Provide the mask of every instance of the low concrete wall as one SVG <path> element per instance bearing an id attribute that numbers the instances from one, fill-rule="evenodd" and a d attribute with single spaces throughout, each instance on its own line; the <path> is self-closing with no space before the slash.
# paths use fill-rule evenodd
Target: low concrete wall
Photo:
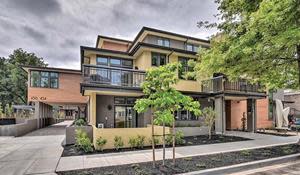
<path id="1" fill-rule="evenodd" d="M 91 140 L 92 142 L 93 140 L 93 130 L 92 126 L 70 126 L 66 128 L 66 137 L 65 144 L 68 145 L 75 144 L 75 130 L 77 129 L 81 129 L 86 132 L 88 136 Z"/>
<path id="2" fill-rule="evenodd" d="M 0 128 L 0 136 L 14 136 L 16 137 L 24 135 L 28 133 L 37 129 L 38 129 L 38 123 L 44 123 L 43 126 L 43 127 L 47 126 L 52 123 L 50 121 L 53 119 L 49 118 L 41 118 L 39 119 L 35 118 L 33 119 L 26 119 L 23 123 L 19 123 L 24 119 L 18 120 L 17 118 L 17 124 L 9 125 L 1 125 Z"/>
<path id="3" fill-rule="evenodd" d="M 96 149 L 96 142 L 97 138 L 101 137 L 106 139 L 107 141 L 106 145 L 102 148 L 107 149 L 113 149 L 114 147 L 114 140 L 115 136 L 121 136 L 122 139 L 124 143 L 124 148 L 129 147 L 131 146 L 128 144 L 129 138 L 134 137 L 138 135 L 145 136 L 145 146 L 149 146 L 151 145 L 150 140 L 152 136 L 151 127 L 152 129 L 151 125 L 147 125 L 147 127 L 141 128 L 97 128 L 93 126 L 93 142 Z M 163 127 L 161 126 L 155 126 L 154 130 L 155 130 L 154 134 L 157 135 L 162 135 L 163 131 Z M 170 133 L 170 129 L 171 128 L 167 127 L 165 129 L 165 133 L 168 134 Z"/>
<path id="4" fill-rule="evenodd" d="M 175 131 L 177 131 L 181 130 L 183 132 L 184 136 L 192 136 L 203 135 L 207 135 L 208 133 L 208 127 L 202 126 L 200 127 L 179 127 L 175 128 Z"/>
<path id="5" fill-rule="evenodd" d="M 0 136 L 21 136 L 26 134 L 36 129 L 37 129 L 37 119 L 29 119 L 22 123 L 10 125 L 4 125 L 0 126 Z"/>

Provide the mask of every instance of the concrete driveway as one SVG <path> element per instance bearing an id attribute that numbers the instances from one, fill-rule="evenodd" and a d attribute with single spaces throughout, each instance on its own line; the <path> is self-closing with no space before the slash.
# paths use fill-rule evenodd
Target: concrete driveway
<path id="1" fill-rule="evenodd" d="M 42 174 L 54 173 L 59 160 L 62 153 L 63 149 L 61 145 L 65 137 L 65 128 L 73 122 L 71 121 L 65 121 L 45 128 L 34 131 L 24 136 L 20 137 L 0 137 L 0 174 L 7 175 L 32 174 Z"/>

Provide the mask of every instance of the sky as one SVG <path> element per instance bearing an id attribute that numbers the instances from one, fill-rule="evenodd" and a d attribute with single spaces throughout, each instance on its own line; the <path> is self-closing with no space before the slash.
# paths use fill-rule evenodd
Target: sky
<path id="1" fill-rule="evenodd" d="M 217 20 L 213 15 L 217 14 L 217 7 L 213 0 L 1 0 L 0 7 L 0 57 L 6 57 L 13 52 L 14 49 L 21 48 L 26 51 L 35 53 L 38 57 L 43 57 L 45 62 L 51 67 L 55 67 L 75 69 L 80 69 L 80 46 L 84 46 L 95 47 L 97 35 L 102 35 L 124 39 L 133 40 L 142 27 L 145 26 L 200 38 L 206 39 L 217 30 L 209 30 L 197 27 L 197 22 L 207 20 L 213 22 Z"/>

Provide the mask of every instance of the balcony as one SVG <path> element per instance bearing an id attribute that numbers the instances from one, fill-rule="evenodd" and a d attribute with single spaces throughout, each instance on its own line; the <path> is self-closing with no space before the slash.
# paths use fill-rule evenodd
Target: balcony
<path id="1" fill-rule="evenodd" d="M 137 70 L 129 69 L 114 67 L 103 66 L 93 65 L 83 65 L 83 81 L 84 83 L 93 84 L 103 85 L 114 86 L 126 87 L 139 88 L 144 80 L 145 78 L 145 73 L 146 72 Z"/>
<path id="2" fill-rule="evenodd" d="M 254 84 L 250 83 L 245 80 L 234 81 L 230 81 L 226 80 L 223 76 L 219 76 L 211 79 L 202 81 L 201 87 L 202 92 L 212 93 L 225 92 L 235 92 L 260 93 L 264 93 L 263 88 L 262 86 L 258 84 Z"/>

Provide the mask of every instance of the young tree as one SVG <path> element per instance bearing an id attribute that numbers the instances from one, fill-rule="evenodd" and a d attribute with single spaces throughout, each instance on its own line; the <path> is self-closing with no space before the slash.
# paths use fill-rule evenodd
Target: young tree
<path id="1" fill-rule="evenodd" d="M 211 138 L 211 131 L 216 118 L 216 113 L 212 107 L 207 107 L 203 109 L 204 124 L 208 127 L 208 131 L 209 141 Z"/>
<path id="2" fill-rule="evenodd" d="M 0 118 L 2 118 L 4 114 L 4 110 L 3 109 L 1 101 L 0 104 Z"/>
<path id="3" fill-rule="evenodd" d="M 215 72 L 225 73 L 229 78 L 234 79 L 241 77 L 248 78 L 256 82 L 261 82 L 270 89 L 277 88 L 299 88 L 300 82 L 300 9 L 300 1 L 298 0 L 241 0 L 217 0 L 219 8 L 221 23 L 215 24 L 211 24 L 208 22 L 199 22 L 199 26 L 212 27 L 217 27 L 221 32 L 212 38 L 210 50 L 202 50 L 200 55 L 201 59 L 200 64 L 197 64 L 198 74 L 206 74 L 210 75 Z"/>
<path id="4" fill-rule="evenodd" d="M 190 96 L 186 96 L 179 92 L 173 87 L 178 81 L 177 70 L 181 65 L 177 63 L 172 63 L 174 64 L 169 64 L 148 70 L 146 74 L 146 78 L 144 84 L 143 82 L 142 87 L 145 97 L 137 100 L 134 107 L 137 112 L 140 113 L 146 112 L 148 110 L 153 110 L 152 121 L 152 137 L 153 159 L 153 165 L 155 168 L 155 156 L 154 133 L 154 129 L 153 124 L 163 125 L 163 166 L 165 163 L 165 125 L 172 125 L 173 145 L 173 162 L 175 166 L 175 125 L 174 112 L 180 109 L 184 109 L 193 112 L 197 117 L 201 113 L 200 109 L 200 105 L 198 101 L 194 101 Z"/>

